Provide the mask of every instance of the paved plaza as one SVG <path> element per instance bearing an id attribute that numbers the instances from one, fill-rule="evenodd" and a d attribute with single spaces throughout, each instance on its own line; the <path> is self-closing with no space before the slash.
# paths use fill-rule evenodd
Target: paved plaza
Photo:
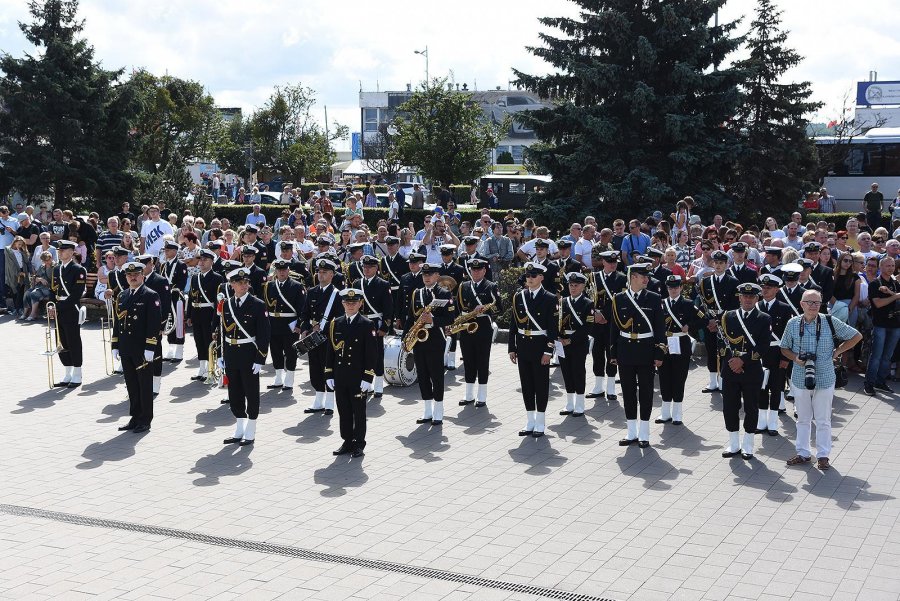
<path id="1" fill-rule="evenodd" d="M 787 468 L 795 430 L 790 413 L 782 418 L 782 437 L 757 436 L 756 461 L 720 457 L 725 438 L 720 396 L 699 393 L 707 379 L 704 366 L 689 375 L 684 427 L 651 425 L 651 449 L 617 446 L 626 426 L 620 401 L 588 401 L 587 419 L 559 417 L 564 401 L 560 374 L 554 372 L 546 438 L 518 438 L 524 418 L 516 371 L 501 344 L 494 347 L 488 409 L 462 408 L 462 368 L 450 373 L 443 428 L 418 427 L 417 387 L 386 390 L 383 400 L 370 402 L 368 444 L 363 460 L 330 455 L 339 445 L 336 416 L 304 415 L 312 395 L 303 361 L 294 393 L 264 393 L 255 447 L 222 446 L 234 426 L 223 392 L 189 380 L 197 369 L 193 349 L 175 370 L 167 363 L 150 433 L 116 432 L 128 413 L 123 380 L 104 376 L 99 329 L 85 329 L 85 384 L 76 390 L 46 390 L 43 325 L 19 325 L 4 317 L 0 325 L 5 367 L 0 412 L 5 438 L 0 510 L 0 599 L 415 599 L 607 599 L 616 600 L 823 599 L 900 600 L 900 396 L 866 397 L 857 375 L 835 401 L 833 469 L 824 474 L 813 467 Z M 262 386 L 272 382 L 268 364 Z"/>

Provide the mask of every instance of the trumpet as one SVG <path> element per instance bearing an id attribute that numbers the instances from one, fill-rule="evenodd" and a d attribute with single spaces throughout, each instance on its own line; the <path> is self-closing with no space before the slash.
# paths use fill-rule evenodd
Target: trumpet
<path id="1" fill-rule="evenodd" d="M 105 320 L 101 318 L 101 323 L 102 351 L 103 353 L 105 372 L 107 376 L 113 375 L 115 370 L 115 361 L 112 354 L 112 346 L 113 311 L 111 299 L 107 299 L 105 303 L 107 313 L 107 317 Z"/>
<path id="2" fill-rule="evenodd" d="M 495 306 L 496 301 L 483 305 L 482 311 L 475 310 L 459 315 L 449 327 L 450 334 L 457 334 L 464 330 L 469 334 L 474 334 L 479 328 L 479 324 L 475 321 L 480 315 L 485 314 Z"/>
<path id="3" fill-rule="evenodd" d="M 58 318 L 56 311 L 56 303 L 52 302 L 48 302 L 46 306 L 47 314 L 47 321 L 45 329 L 45 351 L 41 353 L 47 360 L 47 372 L 49 388 L 52 389 L 55 387 L 54 358 L 55 355 L 65 350 L 60 341 L 60 334 Z"/>
<path id="4" fill-rule="evenodd" d="M 217 340 L 219 337 L 217 332 L 213 332 L 213 339 L 208 348 L 208 355 L 207 376 L 204 382 L 206 385 L 213 386 L 217 386 L 221 375 L 221 371 L 217 364 L 219 356 L 219 350 Z"/>

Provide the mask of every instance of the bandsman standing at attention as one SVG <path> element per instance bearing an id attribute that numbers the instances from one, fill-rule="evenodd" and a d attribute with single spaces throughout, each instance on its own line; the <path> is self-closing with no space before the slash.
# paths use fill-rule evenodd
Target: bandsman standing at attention
<path id="1" fill-rule="evenodd" d="M 475 402 L 475 407 L 486 407 L 487 388 L 490 371 L 490 356 L 494 332 L 491 312 L 502 313 L 501 298 L 496 284 L 487 279 L 488 261 L 481 258 L 471 258 L 467 264 L 472 279 L 459 285 L 457 289 L 458 314 L 474 313 L 471 323 L 478 325 L 474 333 L 470 333 L 464 328 L 459 334 L 459 341 L 464 364 L 465 396 L 459 403 L 460 407 Z M 478 385 L 477 401 L 475 391 L 476 381 Z M 489 310 L 488 305 L 494 305 Z"/>
<path id="2" fill-rule="evenodd" d="M 363 277 L 356 283 L 363 300 L 362 312 L 365 317 L 374 323 L 377 341 L 376 356 L 374 367 L 374 398 L 382 398 L 384 383 L 384 337 L 390 333 L 392 320 L 394 312 L 393 298 L 389 284 L 378 276 L 380 262 L 375 256 L 366 255 L 361 258 L 363 273 Z"/>
<path id="3" fill-rule="evenodd" d="M 401 278 L 400 291 L 400 304 L 395 309 L 395 313 L 397 317 L 396 327 L 404 331 L 407 329 L 407 317 L 410 313 L 410 303 L 413 297 L 414 291 L 424 285 L 422 270 L 426 256 L 415 252 L 411 252 L 408 257 L 408 271 Z"/>
<path id="4" fill-rule="evenodd" d="M 763 265 L 759 268 L 758 276 L 768 273 L 778 275 L 776 272 L 780 271 L 782 266 L 781 262 L 782 258 L 783 248 L 774 246 L 766 246 L 763 258 Z"/>
<path id="5" fill-rule="evenodd" d="M 124 266 L 128 261 L 130 251 L 121 246 L 116 245 L 111 249 L 115 258 L 115 269 L 108 274 L 108 285 L 107 289 L 104 293 L 104 298 L 109 305 L 111 307 L 117 295 L 122 291 L 128 289 L 128 284 L 124 270 Z M 113 360 L 113 373 L 122 375 L 123 371 L 120 362 Z M 113 321 L 115 320 L 115 313 L 112 311 Z"/>
<path id="6" fill-rule="evenodd" d="M 464 268 L 465 273 L 464 280 L 467 281 L 472 280 L 471 267 L 469 263 L 472 259 L 477 259 L 488 260 L 476 250 L 480 239 L 476 236 L 469 235 L 463 238 L 464 249 L 460 254 L 457 260 L 458 264 Z M 485 280 L 494 281 L 494 276 L 489 264 L 486 270 Z"/>
<path id="7" fill-rule="evenodd" d="M 655 292 L 662 298 L 667 297 L 666 284 L 669 276 L 673 275 L 671 270 L 660 263 L 665 253 L 663 250 L 651 246 L 647 248 L 646 255 L 650 265 L 650 281 L 648 285 L 648 290 Z"/>
<path id="8" fill-rule="evenodd" d="M 366 393 L 371 392 L 378 346 L 383 346 L 381 339 L 376 335 L 374 323 L 359 313 L 363 298 L 361 289 L 347 288 L 340 292 L 344 314 L 330 322 L 327 332 L 325 370 L 328 386 L 334 389 L 339 419 L 340 435 L 344 443 L 332 454 L 337 456 L 349 453 L 354 458 L 363 456 L 366 443 Z"/>
<path id="9" fill-rule="evenodd" d="M 158 294 L 160 302 L 160 322 L 157 334 L 157 344 L 152 362 L 152 387 L 153 399 L 159 394 L 161 385 L 162 365 L 162 335 L 171 310 L 171 293 L 168 280 L 156 272 L 156 255 L 145 254 L 136 257 L 136 261 L 144 265 L 144 285 Z"/>
<path id="10" fill-rule="evenodd" d="M 220 254 L 224 246 L 224 240 L 210 240 L 207 245 L 209 250 L 211 250 L 215 255 L 212 267 L 213 271 L 219 275 L 220 275 L 224 281 L 229 270 L 226 264 L 226 260 L 222 258 Z"/>
<path id="11" fill-rule="evenodd" d="M 615 389 L 616 365 L 610 361 L 610 353 L 611 339 L 609 333 L 612 316 L 612 300 L 615 294 L 624 290 L 627 284 L 627 278 L 623 273 L 617 270 L 620 253 L 614 250 L 599 253 L 603 264 L 602 270 L 591 274 L 594 279 L 594 298 L 590 299 L 594 305 L 594 322 L 592 334 L 594 340 L 592 350 L 594 385 L 587 398 L 606 398 L 611 401 L 617 400 Z"/>
<path id="12" fill-rule="evenodd" d="M 756 304 L 762 289 L 757 284 L 745 283 L 736 289 L 740 299 L 740 308 L 725 312 L 720 318 L 719 326 L 723 337 L 721 356 L 723 387 L 723 411 L 726 429 L 729 434 L 729 442 L 722 456 L 728 458 L 740 454 L 744 460 L 753 459 L 754 438 L 757 428 L 760 392 L 764 385 L 762 358 L 771 343 L 771 318 L 758 309 Z M 743 405 L 744 415 L 744 437 L 740 440 L 740 411 Z"/>
<path id="13" fill-rule="evenodd" d="M 558 278 L 559 268 L 557 264 L 549 259 L 548 256 L 550 245 L 550 241 L 538 237 L 535 241 L 535 255 L 531 263 L 545 267 L 543 286 L 546 290 L 555 296 L 559 293 L 559 280 Z M 519 287 L 527 287 L 526 276 L 522 275 L 519 279 Z"/>
<path id="14" fill-rule="evenodd" d="M 549 395 L 549 364 L 554 351 L 554 343 L 558 338 L 558 317 L 556 296 L 543 287 L 543 279 L 548 272 L 547 266 L 534 262 L 525 264 L 526 287 L 515 294 L 513 301 L 513 324 L 509 335 L 508 350 L 510 359 L 518 368 L 526 414 L 526 427 L 519 432 L 519 436 L 531 436 L 537 438 L 544 436 Z"/>
<path id="15" fill-rule="evenodd" d="M 636 443 L 642 448 L 649 447 L 649 420 L 652 413 L 654 368 L 660 368 L 666 349 L 665 329 L 662 304 L 659 295 L 646 289 L 649 282 L 649 265 L 645 263 L 632 263 L 628 268 L 628 287 L 613 297 L 609 332 L 611 360 L 615 362 L 619 369 L 627 427 L 627 437 L 619 441 L 619 446 L 626 446 Z"/>
<path id="16" fill-rule="evenodd" d="M 562 355 L 557 351 L 567 395 L 566 408 L 559 414 L 583 417 L 585 410 L 586 362 L 588 353 L 589 337 L 594 321 L 593 303 L 583 294 L 588 277 L 578 271 L 566 274 L 568 292 L 560 299 L 559 322 L 559 342 L 562 347 Z M 569 240 L 559 240 L 571 244 Z"/>
<path id="17" fill-rule="evenodd" d="M 559 258 L 553 262 L 557 265 L 557 273 L 558 287 L 562 296 L 569 296 L 569 282 L 567 279 L 568 273 L 582 273 L 582 264 L 571 257 L 571 251 L 573 244 L 571 240 L 563 238 L 555 242 L 559 251 Z"/>
<path id="18" fill-rule="evenodd" d="M 167 335 L 168 348 L 167 355 L 162 360 L 178 364 L 183 360 L 183 350 L 185 339 L 185 322 L 187 309 L 186 305 L 187 301 L 184 296 L 184 291 L 187 290 L 188 276 L 187 266 L 176 257 L 179 247 L 175 241 L 167 240 L 164 245 L 164 252 L 165 260 L 160 264 L 159 273 L 168 281 L 171 294 L 171 312 L 175 321 L 174 329 Z"/>
<path id="19" fill-rule="evenodd" d="M 739 284 L 744 283 L 756 283 L 758 274 L 756 270 L 746 263 L 746 257 L 747 245 L 743 242 L 738 241 L 732 244 L 729 250 L 732 255 L 733 262 L 727 271 L 738 280 Z"/>
<path id="20" fill-rule="evenodd" d="M 345 286 L 352 287 L 356 285 L 359 279 L 363 277 L 362 263 L 361 262 L 365 244 L 355 242 L 347 246 L 348 250 L 346 258 L 346 262 L 342 264 L 343 273 L 346 279 Z"/>
<path id="21" fill-rule="evenodd" d="M 296 258 L 295 253 L 295 244 L 291 241 L 281 241 L 278 246 L 280 254 L 278 258 L 287 261 L 291 279 L 295 280 L 305 288 L 312 287 L 312 277 L 308 269 L 306 261 Z"/>
<path id="22" fill-rule="evenodd" d="M 117 295 L 114 308 L 116 315 L 111 343 L 113 357 L 121 361 L 129 400 L 129 422 L 119 428 L 120 431 L 132 430 L 136 433 L 149 431 L 153 416 L 152 375 L 152 363 L 159 340 L 161 317 L 161 302 L 159 296 L 144 284 L 144 265 L 138 262 L 126 263 L 123 269 L 128 283 L 128 288 Z"/>
<path id="23" fill-rule="evenodd" d="M 720 350 L 719 337 L 717 333 L 719 320 L 725 311 L 736 308 L 737 302 L 735 291 L 738 285 L 737 279 L 727 272 L 728 262 L 728 255 L 722 250 L 713 253 L 711 257 L 715 271 L 710 275 L 702 278 L 699 283 L 699 294 L 708 320 L 706 329 L 704 333 L 704 340 L 707 356 L 707 367 L 709 375 L 709 385 L 701 391 L 707 393 L 721 391 L 720 360 Z"/>
<path id="24" fill-rule="evenodd" d="M 794 315 L 790 307 L 778 298 L 778 293 L 783 280 L 772 274 L 763 274 L 759 279 L 763 297 L 757 304 L 757 308 L 771 317 L 771 333 L 768 345 L 763 351 L 762 362 L 764 369 L 768 370 L 768 379 L 765 386 L 761 391 L 759 399 L 759 414 L 756 433 L 767 433 L 772 436 L 778 436 L 778 415 L 784 403 L 784 388 L 789 361 L 781 353 L 780 343 L 787 323 Z"/>
<path id="25" fill-rule="evenodd" d="M 217 308 L 219 288 L 224 283 L 224 278 L 212 268 L 217 257 L 214 252 L 208 249 L 202 249 L 199 253 L 199 271 L 193 278 L 189 295 L 190 296 L 186 316 L 188 325 L 192 327 L 199 365 L 197 374 L 190 379 L 201 382 L 206 379 L 210 366 L 208 365 L 209 347 L 213 340 L 213 333 L 217 331 L 219 326 L 219 320 L 217 314 Z"/>
<path id="26" fill-rule="evenodd" d="M 778 299 L 786 303 L 791 309 L 794 316 L 798 316 L 802 314 L 801 301 L 805 288 L 799 284 L 799 280 L 804 268 L 797 263 L 790 263 L 782 266 L 780 270 L 780 276 L 783 281 L 783 285 L 779 291 L 778 295 Z"/>
<path id="27" fill-rule="evenodd" d="M 661 414 L 655 423 L 671 423 L 675 425 L 683 425 L 683 402 L 685 385 L 690 365 L 693 341 L 688 332 L 696 331 L 706 325 L 704 313 L 689 300 L 682 296 L 683 288 L 683 278 L 677 275 L 669 275 L 666 281 L 667 297 L 663 300 L 664 318 L 668 351 L 664 356 L 662 365 L 658 368 L 660 396 L 662 401 Z"/>
<path id="28" fill-rule="evenodd" d="M 456 286 L 462 283 L 466 278 L 466 271 L 464 267 L 456 262 L 457 256 L 457 248 L 455 244 L 447 243 L 440 246 L 441 263 L 439 267 L 439 275 L 443 277 L 452 277 Z M 444 365 L 447 370 L 456 370 L 456 362 L 457 335 L 452 334 L 448 336 L 449 340 L 449 345 L 444 356 Z"/>
<path id="29" fill-rule="evenodd" d="M 392 324 L 397 317 L 402 314 L 401 311 L 404 306 L 403 297 L 401 293 L 401 279 L 403 275 L 409 272 L 409 267 L 406 260 L 399 252 L 400 239 L 394 236 L 387 236 L 385 239 L 387 247 L 387 254 L 381 257 L 380 262 L 380 274 L 383 279 L 388 282 L 393 296 L 394 314 L 386 318 L 390 319 Z"/>
<path id="30" fill-rule="evenodd" d="M 250 269 L 243 267 L 228 273 L 228 280 L 233 289 L 234 295 L 224 303 L 222 316 L 224 333 L 222 366 L 228 380 L 228 399 L 232 413 L 237 420 L 233 436 L 224 440 L 224 444 L 250 445 L 254 443 L 260 404 L 260 371 L 266 360 L 270 339 L 270 326 L 264 302 L 250 293 Z"/>
<path id="31" fill-rule="evenodd" d="M 49 300 L 55 304 L 55 315 L 52 311 L 50 316 L 56 319 L 59 331 L 59 358 L 66 371 L 62 381 L 53 384 L 55 387 L 76 388 L 81 385 L 83 356 L 80 326 L 83 321 L 80 300 L 84 294 L 87 274 L 84 268 L 73 260 L 76 244 L 68 240 L 60 240 L 57 244 L 58 264 L 53 270 L 50 285 L 51 296 Z"/>
<path id="32" fill-rule="evenodd" d="M 332 282 L 338 265 L 329 258 L 319 258 L 316 263 L 317 268 L 316 277 L 318 284 L 308 291 L 305 305 L 302 311 L 301 324 L 301 339 L 315 332 L 319 333 L 324 337 L 328 326 L 332 320 L 343 314 L 343 308 L 338 296 L 339 290 Z M 334 390 L 327 386 L 325 375 L 325 347 L 323 343 L 308 351 L 308 365 L 310 381 L 316 394 L 312 404 L 303 413 L 315 413 L 322 412 L 326 415 L 334 415 Z"/>
<path id="33" fill-rule="evenodd" d="M 250 245 L 244 245 L 241 250 L 241 258 L 244 268 L 248 269 L 251 285 L 251 292 L 259 299 L 262 295 L 262 287 L 268 275 L 266 269 L 264 269 L 257 263 L 256 259 L 260 252 L 256 246 Z"/>
<path id="34" fill-rule="evenodd" d="M 269 317 L 271 333 L 270 348 L 275 375 L 275 381 L 266 388 L 293 391 L 297 358 L 297 352 L 293 345 L 299 338 L 300 329 L 299 325 L 306 299 L 306 294 L 303 285 L 290 277 L 290 262 L 284 259 L 276 259 L 273 263 L 275 270 L 275 278 L 263 284 L 263 298 Z"/>
<path id="35" fill-rule="evenodd" d="M 451 291 L 437 284 L 440 278 L 440 265 L 425 263 L 421 269 L 423 286 L 414 291 L 408 303 L 409 313 L 406 318 L 406 334 L 422 316 L 424 330 L 428 335 L 426 340 L 417 342 L 413 349 L 419 387 L 424 406 L 423 417 L 417 420 L 418 424 L 442 425 L 444 409 L 443 404 L 444 392 L 444 353 L 446 346 L 446 338 L 443 328 L 451 324 L 456 316 L 455 308 Z"/>

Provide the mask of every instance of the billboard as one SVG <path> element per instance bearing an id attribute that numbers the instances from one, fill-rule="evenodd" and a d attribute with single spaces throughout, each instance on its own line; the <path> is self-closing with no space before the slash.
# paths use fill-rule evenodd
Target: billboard
<path id="1" fill-rule="evenodd" d="M 875 81 L 873 82 L 858 82 L 857 91 L 857 105 L 864 106 L 900 105 L 900 81 Z"/>
<path id="2" fill-rule="evenodd" d="M 351 137 L 351 160 L 357 160 L 362 158 L 361 141 L 361 132 L 352 132 Z"/>

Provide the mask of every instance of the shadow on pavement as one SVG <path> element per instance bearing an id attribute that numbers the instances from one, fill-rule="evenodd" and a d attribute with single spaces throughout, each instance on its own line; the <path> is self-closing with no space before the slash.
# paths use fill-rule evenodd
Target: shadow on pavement
<path id="1" fill-rule="evenodd" d="M 55 388 L 40 393 L 31 397 L 23 399 L 18 402 L 19 408 L 10 411 L 11 414 L 22 414 L 31 412 L 40 409 L 45 409 L 53 407 L 58 401 L 65 397 L 70 390 L 75 390 L 77 389 Z"/>
<path id="2" fill-rule="evenodd" d="M 549 437 L 545 436 L 537 439 L 528 436 L 522 437 L 519 446 L 508 451 L 511 458 L 514 462 L 529 466 L 523 473 L 535 476 L 546 475 L 567 462 L 568 458 L 563 456 L 550 445 Z"/>
<path id="3" fill-rule="evenodd" d="M 736 485 L 741 485 L 765 491 L 768 499 L 778 502 L 787 502 L 792 500 L 797 491 L 796 487 L 784 481 L 781 473 L 773 471 L 758 459 L 754 459 L 749 461 L 743 460 L 739 455 L 728 460 L 735 474 L 734 481 Z"/>
<path id="4" fill-rule="evenodd" d="M 76 465 L 76 469 L 95 469 L 110 461 L 121 461 L 134 455 L 136 445 L 146 435 L 152 433 L 135 434 L 130 431 L 124 431 L 106 442 L 96 442 L 89 445 L 81 455 L 87 460 Z"/>
<path id="5" fill-rule="evenodd" d="M 354 488 L 362 486 L 368 481 L 369 477 L 365 473 L 363 467 L 363 458 L 351 458 L 347 455 L 335 457 L 331 464 L 314 472 L 314 482 L 325 487 L 319 494 L 325 497 L 339 497 L 347 494 L 347 488 Z"/>
<path id="6" fill-rule="evenodd" d="M 78 396 L 83 397 L 92 396 L 102 392 L 114 390 L 119 384 L 124 384 L 123 376 L 119 375 L 112 375 L 110 376 L 105 376 L 98 380 L 93 381 L 89 383 L 84 383 L 79 390 Z"/>
<path id="7" fill-rule="evenodd" d="M 470 435 L 477 435 L 496 428 L 502 425 L 490 411 L 490 406 L 475 409 L 474 402 L 461 408 L 455 417 L 445 415 L 444 419 L 457 426 L 464 428 L 463 433 Z"/>
<path id="8" fill-rule="evenodd" d="M 659 437 L 660 441 L 659 448 L 663 449 L 670 448 L 680 448 L 682 455 L 691 457 L 700 455 L 700 451 L 707 451 L 720 448 L 720 445 L 708 445 L 703 443 L 707 440 L 696 434 L 685 425 L 678 426 L 674 426 L 670 424 L 663 424 L 659 432 Z"/>
<path id="9" fill-rule="evenodd" d="M 196 423 L 200 426 L 194 429 L 194 433 L 209 433 L 214 431 L 216 427 L 235 424 L 235 419 L 228 405 L 223 404 L 219 404 L 196 415 Z"/>
<path id="10" fill-rule="evenodd" d="M 330 436 L 333 432 L 330 427 L 332 419 L 336 419 L 336 416 L 326 416 L 322 413 L 315 413 L 311 414 L 306 414 L 305 418 L 295 426 L 283 429 L 283 433 L 297 437 L 296 443 L 309 444 L 317 442 L 323 438 Z"/>
<path id="11" fill-rule="evenodd" d="M 253 446 L 241 446 L 234 444 L 223 445 L 223 447 L 219 452 L 213 455 L 207 455 L 198 459 L 195 465 L 188 473 L 193 474 L 199 474 L 202 476 L 191 482 L 196 486 L 214 486 L 219 484 L 222 477 L 238 475 L 249 470 L 252 465 L 251 454 Z"/>
<path id="12" fill-rule="evenodd" d="M 211 387 L 197 381 L 191 381 L 184 385 L 171 388 L 168 395 L 171 397 L 170 403 L 184 403 L 193 399 L 202 398 L 209 396 L 219 390 L 217 387 Z M 221 389 L 223 394 L 225 393 L 224 389 Z"/>
<path id="13" fill-rule="evenodd" d="M 691 474 L 692 470 L 679 469 L 661 457 L 656 449 L 652 446 L 642 450 L 634 444 L 627 447 L 623 455 L 617 458 L 616 461 L 624 475 L 640 478 L 644 481 L 643 485 L 645 489 L 668 490 L 672 486 L 665 480 L 676 480 L 680 474 Z"/>
<path id="14" fill-rule="evenodd" d="M 442 434 L 442 427 L 433 427 L 428 424 L 420 424 L 408 436 L 397 436 L 396 438 L 401 444 L 412 451 L 408 457 L 422 460 L 426 462 L 432 462 L 442 460 L 436 453 L 441 453 L 449 449 L 448 438 Z"/>
<path id="15" fill-rule="evenodd" d="M 130 401 L 126 398 L 118 403 L 106 405 L 101 411 L 102 414 L 107 416 L 97 420 L 97 423 L 113 423 L 118 421 L 123 417 L 128 415 Z"/>
<path id="16" fill-rule="evenodd" d="M 561 422 L 547 427 L 547 429 L 554 432 L 559 439 L 577 444 L 584 445 L 593 444 L 600 440 L 601 436 L 593 424 L 585 417 L 560 416 Z"/>
<path id="17" fill-rule="evenodd" d="M 894 500 L 894 496 L 869 491 L 870 486 L 867 481 L 856 477 L 844 476 L 833 467 L 826 472 L 821 471 L 814 467 L 816 460 L 814 456 L 812 462 L 801 469 L 807 469 L 807 484 L 802 485 L 802 489 L 814 496 L 834 501 L 837 506 L 848 511 L 855 511 L 861 508 L 860 503 L 871 502 L 881 502 Z"/>

